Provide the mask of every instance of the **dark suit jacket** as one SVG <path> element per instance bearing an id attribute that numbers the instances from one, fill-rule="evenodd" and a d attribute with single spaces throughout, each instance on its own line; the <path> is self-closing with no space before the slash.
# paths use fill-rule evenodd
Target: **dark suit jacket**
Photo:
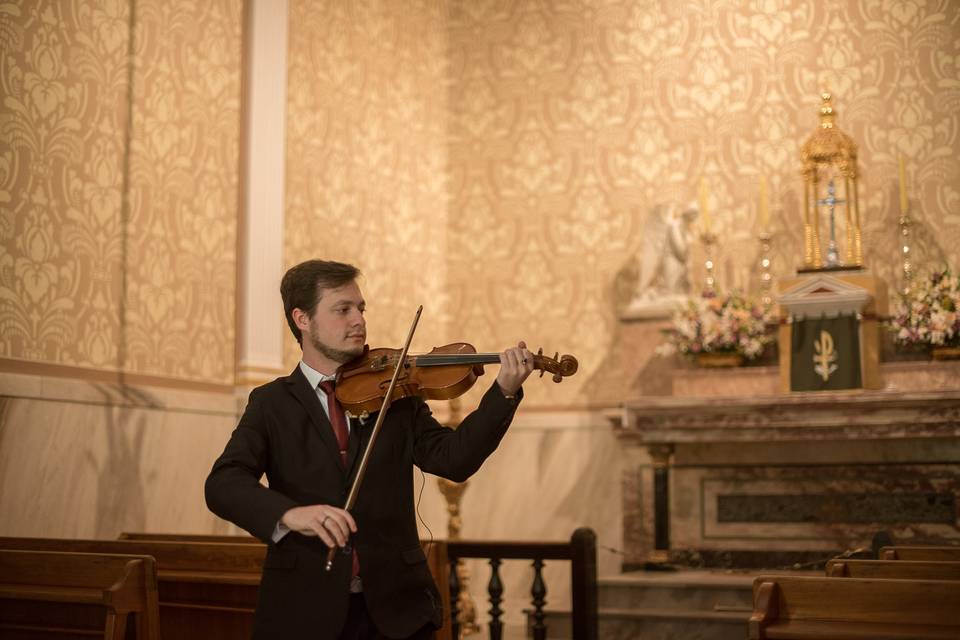
<path id="1" fill-rule="evenodd" d="M 364 423 L 352 419 L 346 471 L 340 463 L 335 435 L 319 400 L 298 366 L 292 374 L 254 389 L 238 425 L 205 482 L 206 501 L 210 510 L 268 543 L 255 620 L 254 638 L 336 638 L 344 623 L 348 605 L 351 555 L 338 552 L 331 571 L 325 572 L 327 547 L 317 538 L 290 532 L 275 545 L 271 540 L 276 524 L 290 507 L 318 504 L 343 505 L 363 450 L 369 441 L 376 414 Z M 439 424 L 419 396 L 394 401 L 377 437 L 352 514 L 359 528 L 354 538 L 368 611 L 382 634 L 404 638 L 431 621 L 437 627 L 442 621 L 441 601 L 419 542 L 414 510 L 412 467 L 456 481 L 468 479 L 499 444 L 517 407 L 494 384 L 456 431 Z M 269 489 L 258 482 L 266 473 Z"/>

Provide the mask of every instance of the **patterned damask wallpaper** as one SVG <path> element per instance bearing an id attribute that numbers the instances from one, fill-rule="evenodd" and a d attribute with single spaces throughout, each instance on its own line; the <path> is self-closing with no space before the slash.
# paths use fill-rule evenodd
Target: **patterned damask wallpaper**
<path id="1" fill-rule="evenodd" d="M 420 351 L 449 342 L 450 313 L 459 290 L 448 278 L 449 209 L 447 187 L 448 72 L 445 4 L 424 0 L 397 2 L 366 0 L 356 2 L 291 0 L 289 30 L 286 221 L 285 261 L 287 267 L 313 257 L 355 263 L 366 275 L 361 287 L 368 302 L 368 333 L 371 346 L 399 346 L 405 339 L 418 304 L 425 305 L 413 346 Z M 288 331 L 285 336 L 285 359 L 291 369 L 299 357 L 299 347 Z"/>
<path id="2" fill-rule="evenodd" d="M 371 343 L 391 345 L 403 340 L 417 303 L 426 305 L 415 345 L 419 350 L 460 338 L 492 351 L 522 336 L 533 346 L 577 354 L 584 372 L 564 385 L 544 385 L 531 400 L 546 405 L 589 403 L 579 389 L 610 351 L 636 268 L 648 210 L 656 203 L 694 201 L 701 176 L 708 182 L 720 243 L 717 257 L 720 286 L 756 287 L 758 182 L 765 175 L 770 183 L 775 273 L 790 273 L 801 258 L 799 146 L 816 124 L 819 91 L 826 86 L 835 94 L 840 126 L 859 143 L 867 266 L 896 283 L 897 155 L 906 156 L 919 262 L 956 261 L 960 235 L 960 6 L 948 0 L 848 1 L 755 0 L 410 1 L 290 0 L 286 264 L 317 255 L 356 262 L 367 274 Z M 38 0 L 0 5 L 0 134 L 0 357 L 227 383 L 233 380 L 241 25 L 241 0 L 122 2 Z M 702 249 L 693 248 L 694 286 L 702 279 Z M 292 366 L 297 351 L 288 337 L 284 353 Z M 129 66 L 131 18 L 135 37 Z"/>
<path id="3" fill-rule="evenodd" d="M 867 266 L 897 285 L 897 157 L 906 156 L 915 225 L 915 249 L 920 263 L 956 259 L 960 230 L 960 4 L 944 0 L 894 2 L 777 0 L 452 1 L 448 3 L 326 2 L 291 2 L 287 233 L 288 264 L 316 255 L 352 260 L 367 271 L 372 344 L 400 344 L 416 303 L 427 305 L 415 345 L 423 348 L 460 338 L 494 351 L 523 336 L 531 346 L 577 354 L 583 372 L 563 385 L 541 385 L 530 404 L 561 405 L 589 403 L 581 388 L 615 346 L 620 312 L 631 295 L 648 212 L 657 202 L 694 202 L 701 176 L 710 190 L 713 225 L 721 238 L 715 256 L 720 287 L 757 289 L 759 178 L 769 180 L 774 274 L 791 274 L 802 258 L 799 147 L 816 126 L 821 88 L 833 91 L 840 124 L 859 144 Z M 690 259 L 695 289 L 702 283 L 703 248 L 694 245 Z M 286 354 L 291 366 L 298 353 L 289 339 Z"/>
<path id="4" fill-rule="evenodd" d="M 584 370 L 567 385 L 541 385 L 532 401 L 556 405 L 590 401 L 575 392 L 615 349 L 619 311 L 632 291 L 647 213 L 656 202 L 695 202 L 701 176 L 707 181 L 719 243 L 716 257 L 719 286 L 757 289 L 758 201 L 760 176 L 769 179 L 774 275 L 791 273 L 802 260 L 800 146 L 816 126 L 821 88 L 834 92 L 839 125 L 860 144 L 861 194 L 867 267 L 897 285 L 897 157 L 905 155 L 915 222 L 915 250 L 920 264 L 949 259 L 956 268 L 960 241 L 960 3 L 949 0 L 752 0 L 642 0 L 519 2 L 480 0 L 451 3 L 450 24 L 450 209 L 448 278 L 457 304 L 451 308 L 453 325 L 480 343 L 498 345 L 520 335 L 536 345 L 577 354 Z M 695 289 L 703 282 L 703 251 L 698 245 L 691 255 Z"/>
<path id="5" fill-rule="evenodd" d="M 242 0 L 36 1 L 0 4 L 0 136 L 0 357 L 230 384 L 234 373 L 234 311 Z"/>

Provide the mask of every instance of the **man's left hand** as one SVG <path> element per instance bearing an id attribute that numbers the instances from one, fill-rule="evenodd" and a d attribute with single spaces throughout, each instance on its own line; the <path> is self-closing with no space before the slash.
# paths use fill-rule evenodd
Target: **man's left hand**
<path id="1" fill-rule="evenodd" d="M 524 341 L 520 341 L 517 347 L 509 348 L 500 354 L 501 368 L 496 380 L 505 396 L 514 396 L 519 390 L 523 383 L 533 370 L 534 366 L 533 355 L 527 348 Z"/>

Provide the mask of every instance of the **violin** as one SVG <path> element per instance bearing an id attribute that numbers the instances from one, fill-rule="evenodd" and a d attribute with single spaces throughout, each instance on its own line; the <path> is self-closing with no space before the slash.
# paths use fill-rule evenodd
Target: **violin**
<path id="1" fill-rule="evenodd" d="M 483 364 L 500 363 L 500 353 L 477 353 L 472 344 L 457 342 L 435 348 L 426 354 L 406 356 L 398 375 L 390 400 L 416 395 L 426 399 L 445 400 L 457 397 L 469 390 L 484 371 Z M 355 417 L 366 418 L 370 413 L 380 409 L 401 356 L 401 349 L 381 348 L 371 349 L 365 345 L 363 354 L 340 368 L 336 380 L 336 396 L 346 412 Z M 553 381 L 559 383 L 563 378 L 574 374 L 578 368 L 578 361 L 571 355 L 544 357 L 542 347 L 533 357 L 534 370 L 540 370 L 540 378 L 547 372 L 551 372 Z"/>
<path id="2" fill-rule="evenodd" d="M 465 343 L 455 343 L 433 349 L 429 354 L 408 356 L 408 351 L 423 308 L 419 305 L 403 348 L 399 350 L 386 348 L 370 349 L 367 345 L 359 357 L 341 367 L 336 376 L 336 395 L 345 412 L 364 419 L 372 411 L 378 411 L 377 417 L 343 508 L 348 511 L 353 508 L 370 459 L 371 453 L 389 407 L 393 400 L 417 394 L 428 399 L 451 399 L 467 391 L 483 372 L 483 364 L 500 362 L 500 353 L 477 353 L 474 347 Z M 534 369 L 552 372 L 555 383 L 574 373 L 578 367 L 577 360 L 571 355 L 544 357 L 541 349 L 534 356 Z M 337 547 L 331 547 L 328 552 L 325 570 L 330 571 L 337 551 Z"/>

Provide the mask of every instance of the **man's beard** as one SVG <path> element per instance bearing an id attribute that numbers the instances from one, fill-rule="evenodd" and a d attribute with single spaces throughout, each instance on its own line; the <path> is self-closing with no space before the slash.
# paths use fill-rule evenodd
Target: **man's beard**
<path id="1" fill-rule="evenodd" d="M 323 343 L 317 338 L 310 336 L 311 343 L 316 350 L 325 357 L 335 362 L 342 364 L 346 363 L 360 356 L 363 352 L 363 345 L 351 350 L 346 350 L 336 349 Z"/>

